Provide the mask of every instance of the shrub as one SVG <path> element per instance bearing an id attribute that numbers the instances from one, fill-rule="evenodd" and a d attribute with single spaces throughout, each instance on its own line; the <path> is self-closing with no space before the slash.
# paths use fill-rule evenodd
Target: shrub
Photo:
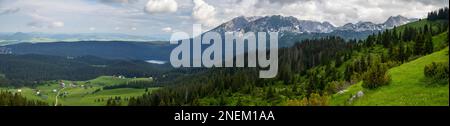
<path id="1" fill-rule="evenodd" d="M 316 93 L 312 93 L 309 98 L 297 99 L 287 100 L 285 104 L 285 105 L 290 106 L 326 106 L 330 104 L 328 102 L 330 98 L 327 94 L 321 95 Z"/>
<path id="2" fill-rule="evenodd" d="M 380 64 L 375 64 L 373 65 L 364 73 L 363 78 L 363 82 L 362 87 L 366 88 L 371 89 L 377 88 L 381 86 L 389 84 L 390 78 L 388 74 L 387 75 L 388 67 L 386 64 L 378 63 Z"/>
<path id="3" fill-rule="evenodd" d="M 434 62 L 430 64 L 429 64 L 424 67 L 424 73 L 426 77 L 432 78 L 438 80 L 442 80 L 449 79 L 449 63 L 447 62 L 440 62 L 438 63 Z"/>

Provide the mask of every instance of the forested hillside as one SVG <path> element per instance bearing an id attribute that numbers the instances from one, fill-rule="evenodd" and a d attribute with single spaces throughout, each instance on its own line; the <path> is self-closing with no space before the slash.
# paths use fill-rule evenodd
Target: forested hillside
<path id="1" fill-rule="evenodd" d="M 148 42 L 138 42 L 116 41 L 83 41 L 79 42 L 60 42 L 38 43 L 21 43 L 12 45 L 0 46 L 8 49 L 14 54 L 34 54 L 49 55 L 67 57 L 65 56 L 76 57 L 89 55 L 109 59 L 136 60 L 157 60 L 168 61 L 169 59 L 170 52 L 174 47 L 173 45 L 169 45 L 168 42 L 160 42 L 156 43 Z"/>
<path id="2" fill-rule="evenodd" d="M 193 75 L 172 82 L 174 86 L 165 88 L 130 100 L 129 105 L 156 105 L 230 105 L 234 106 L 247 105 L 330 105 L 329 100 L 331 95 L 342 91 L 352 85 L 359 83 L 364 88 L 368 90 L 376 90 L 387 85 L 391 85 L 393 77 L 388 74 L 389 69 L 414 60 L 421 57 L 443 49 L 448 46 L 448 15 L 448 7 L 429 14 L 428 18 L 402 26 L 371 35 L 367 39 L 358 41 L 354 40 L 346 41 L 337 37 L 328 37 L 320 39 L 302 41 L 291 47 L 281 49 L 279 55 L 279 65 L 278 76 L 273 79 L 261 79 L 257 78 L 256 69 L 249 68 L 237 69 L 233 69 L 229 68 L 225 69 L 220 68 L 211 70 L 206 73 Z M 438 71 L 445 71 L 445 67 L 439 67 Z M 448 95 L 438 96 L 448 99 Z M 420 95 L 418 97 L 415 102 L 420 102 Z M 403 105 L 412 105 L 405 102 Z"/>
<path id="3" fill-rule="evenodd" d="M 150 64 L 144 61 L 132 60 L 112 60 L 104 59 L 92 56 L 70 57 L 63 57 L 32 54 L 22 55 L 16 55 L 0 55 L 0 86 L 13 86 L 17 87 L 24 86 L 35 86 L 45 81 L 54 80 L 86 80 L 93 79 L 99 76 L 108 75 L 120 75 L 128 77 L 147 77 L 158 76 L 165 71 L 169 70 L 171 66 L 165 65 Z"/>

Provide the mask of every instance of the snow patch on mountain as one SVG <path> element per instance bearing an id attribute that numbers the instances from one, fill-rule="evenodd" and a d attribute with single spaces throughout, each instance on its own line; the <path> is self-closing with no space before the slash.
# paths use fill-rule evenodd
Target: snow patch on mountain
<path id="1" fill-rule="evenodd" d="M 340 27 L 333 26 L 330 22 L 320 22 L 308 20 L 300 20 L 294 17 L 290 16 L 272 15 L 274 16 L 257 17 L 259 16 L 252 17 L 248 17 L 240 16 L 233 19 L 211 30 L 212 31 L 221 33 L 228 32 L 246 32 L 250 31 L 255 32 L 285 32 L 302 34 L 303 33 L 329 33 L 335 31 L 352 31 L 356 32 L 373 31 L 378 31 L 388 29 L 415 21 L 419 19 L 411 19 L 401 16 L 392 16 L 385 22 L 380 24 L 376 24 L 371 22 L 359 22 L 355 24 L 351 23 L 346 24 Z"/>

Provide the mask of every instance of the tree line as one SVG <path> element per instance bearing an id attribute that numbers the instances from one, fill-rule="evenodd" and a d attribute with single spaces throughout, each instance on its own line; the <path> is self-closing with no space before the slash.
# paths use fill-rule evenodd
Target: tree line
<path id="1" fill-rule="evenodd" d="M 427 19 L 431 21 L 440 20 L 449 20 L 449 8 L 447 7 L 443 8 L 442 8 L 438 10 L 434 11 L 428 13 Z"/>
<path id="2" fill-rule="evenodd" d="M 4 90 L 0 91 L 0 106 L 48 106 L 48 103 L 43 102 L 41 101 L 33 100 L 29 100 L 21 95 L 20 93 L 15 93 L 7 91 L 2 91 Z"/>
<path id="3" fill-rule="evenodd" d="M 142 89 L 152 87 L 157 87 L 153 81 L 147 80 L 136 80 L 132 81 L 128 81 L 120 84 L 111 85 L 109 86 L 105 86 L 104 85 L 103 90 L 115 89 L 122 88 L 129 88 Z"/>
<path id="4" fill-rule="evenodd" d="M 56 80 L 88 80 L 93 79 L 99 76 L 110 75 L 122 75 L 126 77 L 141 77 L 158 76 L 169 69 L 164 66 L 159 66 L 148 63 L 144 61 L 122 60 L 112 60 L 89 56 L 70 58 L 56 56 L 38 55 L 31 54 L 27 55 L 0 55 L 0 73 L 5 74 L 0 77 L 0 86 L 13 86 L 17 87 L 26 86 L 33 86 L 38 85 L 45 81 Z"/>

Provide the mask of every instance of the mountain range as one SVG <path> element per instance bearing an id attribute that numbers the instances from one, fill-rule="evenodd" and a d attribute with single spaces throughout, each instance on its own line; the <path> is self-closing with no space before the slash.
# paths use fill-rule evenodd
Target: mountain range
<path id="1" fill-rule="evenodd" d="M 275 15 L 273 16 L 269 16 L 261 17 L 257 16 L 253 17 L 248 17 L 240 16 L 222 24 L 215 28 L 210 31 L 217 32 L 232 32 L 239 31 L 250 32 L 248 31 L 257 32 L 280 32 L 303 33 L 329 33 L 335 31 L 355 31 L 359 32 L 364 31 L 377 31 L 381 30 L 390 29 L 395 26 L 399 26 L 411 22 L 419 20 L 415 18 L 407 18 L 400 15 L 396 16 L 392 16 L 387 19 L 384 23 L 378 24 L 370 22 L 359 22 L 355 24 L 351 23 L 348 23 L 342 26 L 337 27 L 328 22 L 322 22 L 307 20 L 300 20 L 292 16 L 287 16 Z"/>
<path id="2" fill-rule="evenodd" d="M 335 26 L 328 22 L 322 22 L 307 20 L 300 20 L 292 16 L 272 15 L 274 16 L 257 17 L 259 16 L 251 17 L 245 17 L 243 16 L 237 17 L 214 28 L 210 31 L 214 32 L 218 32 L 222 34 L 226 32 L 279 32 L 279 41 L 282 41 L 279 46 L 289 46 L 298 41 L 305 39 L 310 39 L 323 37 L 328 36 L 337 36 L 341 37 L 345 39 L 363 39 L 369 35 L 384 30 L 393 28 L 395 26 L 399 26 L 411 22 L 417 21 L 419 19 L 411 18 L 407 18 L 399 15 L 390 17 L 383 23 L 378 24 L 369 22 L 348 23 L 344 25 L 339 27 Z"/>
<path id="3" fill-rule="evenodd" d="M 88 41 L 151 41 L 164 40 L 166 36 L 159 37 L 141 36 L 116 33 L 90 33 L 68 34 L 55 34 L 47 33 L 33 32 L 27 33 L 21 32 L 17 32 L 15 33 L 0 33 L 0 45 L 5 45 L 18 43 L 25 42 L 37 43 L 38 42 L 60 42 L 64 41 L 65 42 Z"/>
<path id="4" fill-rule="evenodd" d="M 168 61 L 171 50 L 176 46 L 167 44 L 158 44 L 150 42 L 137 42 L 115 41 L 84 41 L 80 42 L 57 42 L 35 43 L 23 43 L 1 46 L 0 47 L 0 54 L 17 54 L 19 55 L 30 54 L 49 55 L 67 57 L 94 56 L 109 59 L 134 60 L 139 60 Z"/>

